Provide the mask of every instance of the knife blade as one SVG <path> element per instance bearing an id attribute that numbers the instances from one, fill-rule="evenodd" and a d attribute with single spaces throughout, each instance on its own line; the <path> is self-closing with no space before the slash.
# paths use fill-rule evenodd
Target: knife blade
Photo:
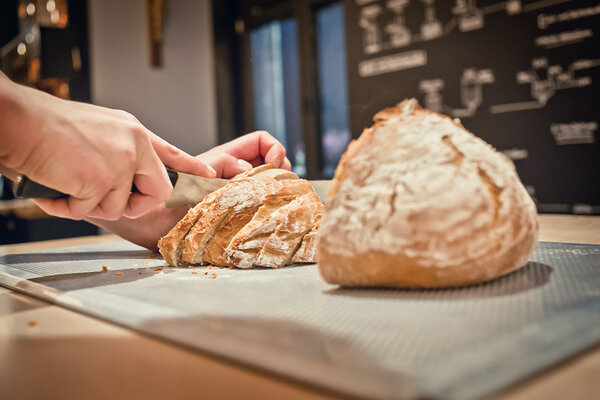
<path id="1" fill-rule="evenodd" d="M 230 181 L 227 179 L 202 177 L 167 169 L 168 176 L 174 188 L 173 193 L 166 203 L 167 208 L 175 208 L 181 206 L 193 206 L 200 202 L 206 195 L 222 187 Z M 15 197 L 20 198 L 44 198 L 55 199 L 68 197 L 68 195 L 33 181 L 23 175 L 17 175 L 9 176 L 5 174 L 12 182 L 12 187 Z M 324 202 L 328 191 L 331 184 L 331 180 L 315 180 L 309 181 L 320 199 Z M 137 192 L 138 190 L 134 183 L 131 192 Z"/>
<path id="2" fill-rule="evenodd" d="M 209 178 L 201 177 L 184 173 L 179 173 L 179 177 L 176 184 L 173 193 L 166 203 L 168 208 L 173 208 L 185 205 L 189 206 L 193 206 L 200 202 L 208 194 L 218 189 L 228 183 L 229 179 L 213 178 Z M 308 180 L 323 203 L 326 199 L 328 190 L 331 185 L 332 180 Z"/>

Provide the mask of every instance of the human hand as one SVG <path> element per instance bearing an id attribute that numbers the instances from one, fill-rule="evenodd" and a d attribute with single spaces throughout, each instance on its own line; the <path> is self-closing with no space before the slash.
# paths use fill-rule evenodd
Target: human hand
<path id="1" fill-rule="evenodd" d="M 278 168 L 290 169 L 291 165 L 285 154 L 285 148 L 274 138 L 266 132 L 258 131 L 246 135 L 212 149 L 195 157 L 216 169 L 217 177 L 230 178 L 254 166 L 269 163 Z M 182 207 L 175 209 L 166 208 L 165 204 L 161 204 L 149 213 L 137 219 L 122 218 L 117 221 L 110 221 L 95 219 L 86 220 L 111 231 L 132 242 L 152 250 L 156 252 L 158 239 L 163 236 L 187 213 L 188 207 Z"/>
<path id="2" fill-rule="evenodd" d="M 270 163 L 276 168 L 280 168 L 290 170 L 292 165 L 286 156 L 286 151 L 282 144 L 266 131 L 257 131 L 245 135 L 224 144 L 217 146 L 206 152 L 195 157 L 216 169 L 217 177 L 230 178 L 255 166 Z"/>
<path id="3" fill-rule="evenodd" d="M 36 90 L 17 85 L 0 76 L 0 93 L 2 121 L 0 125 L 0 164 L 28 176 L 32 180 L 70 195 L 67 199 L 36 199 L 36 203 L 48 214 L 73 219 L 88 217 L 113 220 L 123 217 L 136 218 L 154 209 L 171 196 L 172 188 L 164 166 L 174 170 L 209 177 L 216 177 L 216 172 L 198 158 L 193 157 L 171 145 L 148 130 L 133 116 L 123 111 L 109 109 L 88 104 L 62 100 Z M 139 193 L 130 193 L 132 182 L 137 186 Z"/>

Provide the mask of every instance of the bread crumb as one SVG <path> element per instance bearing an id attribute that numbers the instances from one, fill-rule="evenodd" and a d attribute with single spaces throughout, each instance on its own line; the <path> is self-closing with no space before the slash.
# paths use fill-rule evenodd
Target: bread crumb
<path id="1" fill-rule="evenodd" d="M 215 273 L 211 273 L 209 276 L 209 278 L 213 279 L 217 278 L 217 274 Z"/>
<path id="2" fill-rule="evenodd" d="M 210 265 L 206 268 L 211 269 L 220 269 L 218 266 Z"/>
<path id="3" fill-rule="evenodd" d="M 192 269 L 194 267 L 192 265 L 188 265 L 187 267 L 188 269 Z"/>
<path id="4" fill-rule="evenodd" d="M 162 271 L 163 269 L 163 267 L 158 267 L 154 268 L 154 271 Z"/>
<path id="5" fill-rule="evenodd" d="M 105 272 L 109 270 L 109 267 L 105 265 L 102 265 L 102 271 Z"/>
<path id="6" fill-rule="evenodd" d="M 198 274 L 198 272 L 196 271 L 192 271 L 192 274 Z"/>
<path id="7" fill-rule="evenodd" d="M 115 275 L 118 276 L 123 276 L 123 273 L 121 272 L 116 272 Z"/>
<path id="8" fill-rule="evenodd" d="M 32 327 L 37 325 L 37 321 L 33 320 L 29 320 L 31 321 L 28 321 L 28 326 Z"/>
<path id="9" fill-rule="evenodd" d="M 204 272 L 204 275 L 207 275 L 208 273 L 209 272 Z"/>

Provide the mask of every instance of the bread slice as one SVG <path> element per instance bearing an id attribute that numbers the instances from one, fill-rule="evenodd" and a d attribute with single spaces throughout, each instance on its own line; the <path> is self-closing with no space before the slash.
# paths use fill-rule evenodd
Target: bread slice
<path id="1" fill-rule="evenodd" d="M 207 205 L 213 203 L 220 194 L 220 193 L 226 189 L 222 188 L 204 197 L 204 201 L 191 208 L 185 216 L 163 237 L 159 240 L 158 245 L 159 251 L 163 257 L 170 265 L 177 266 L 182 264 L 182 241 L 186 236 L 197 221 L 207 211 Z"/>
<path id="2" fill-rule="evenodd" d="M 318 263 L 317 240 L 317 234 L 319 226 L 319 222 L 318 221 L 313 227 L 304 237 L 300 246 L 292 258 L 291 263 Z M 321 219 L 319 214 L 319 220 Z"/>
<path id="3" fill-rule="evenodd" d="M 262 205 L 253 217 L 251 221 L 238 232 L 231 240 L 225 251 L 228 265 L 243 268 L 251 268 L 258 253 L 262 248 L 265 240 L 274 232 L 281 220 L 288 211 L 288 208 L 280 209 L 299 197 L 314 190 L 307 181 L 298 179 L 296 180 L 287 180 L 281 181 L 279 186 L 275 187 L 272 191 L 267 193 Z"/>
<path id="4" fill-rule="evenodd" d="M 202 258 L 203 264 L 211 264 L 221 266 L 228 266 L 225 250 L 232 239 L 253 217 L 256 212 L 263 204 L 263 197 L 253 197 L 250 201 L 241 203 L 221 221 L 217 228 L 213 237 L 205 248 Z M 254 179 L 265 185 L 265 194 L 272 193 L 283 185 L 278 181 L 299 180 L 298 175 L 286 170 L 273 168 L 269 163 L 268 165 L 258 167 L 248 171 L 246 177 L 240 178 L 241 174 L 234 178 L 232 182 L 250 178 Z"/>
<path id="5" fill-rule="evenodd" d="M 225 250 L 235 235 L 245 226 L 251 221 L 257 211 L 263 204 L 264 197 L 253 196 L 247 201 L 241 203 L 234 207 L 219 224 L 212 238 L 205 248 L 202 258 L 202 263 L 222 266 L 228 266 Z M 283 184 L 271 178 L 268 174 L 253 177 L 264 186 L 265 194 L 272 193 Z"/>
<path id="6" fill-rule="evenodd" d="M 315 191 L 311 191 L 294 200 L 287 205 L 289 210 L 272 234 L 266 240 L 263 247 L 258 254 L 254 263 L 257 266 L 275 268 L 279 268 L 289 263 L 296 251 L 299 247 L 303 238 L 313 227 L 321 217 L 323 206 Z"/>
<path id="7" fill-rule="evenodd" d="M 191 264 L 202 264 L 204 253 L 209 243 L 213 238 L 222 222 L 232 213 L 234 219 L 237 214 L 243 215 L 242 218 L 248 218 L 246 214 L 253 215 L 264 199 L 266 194 L 264 182 L 247 176 L 246 178 L 232 181 L 218 191 L 219 192 L 215 199 L 206 205 L 202 215 L 192 227 L 183 240 L 181 257 L 184 262 Z"/>

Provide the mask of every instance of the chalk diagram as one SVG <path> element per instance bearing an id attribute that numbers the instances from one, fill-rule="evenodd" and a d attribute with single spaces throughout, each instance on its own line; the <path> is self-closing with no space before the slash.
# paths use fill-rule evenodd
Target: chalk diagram
<path id="1" fill-rule="evenodd" d="M 405 25 L 405 19 L 403 12 L 405 6 L 409 4 L 409 0 L 391 0 L 386 3 L 387 7 L 392 10 L 394 15 L 391 21 L 383 28 L 390 38 L 390 45 L 395 48 L 409 45 L 411 43 L 412 33 Z"/>
<path id="2" fill-rule="evenodd" d="M 509 0 L 482 7 L 478 7 L 475 0 L 456 0 L 451 10 L 453 17 L 444 24 L 436 17 L 436 0 L 388 0 L 383 2 L 356 0 L 357 4 L 361 6 L 359 20 L 359 26 L 362 30 L 363 54 L 374 54 L 385 50 L 401 48 L 415 43 L 437 39 L 447 35 L 456 28 L 462 32 L 467 32 L 482 29 L 485 24 L 485 15 L 497 12 L 504 11 L 509 15 L 515 15 L 536 10 L 553 5 L 569 2 L 575 0 L 541 0 L 537 2 L 524 5 L 522 0 Z M 418 1 L 423 7 L 423 18 L 418 32 L 413 32 L 406 26 L 405 9 L 412 1 Z"/>
<path id="3" fill-rule="evenodd" d="M 484 27 L 484 16 L 483 11 L 477 8 L 474 0 L 457 0 L 456 5 L 452 8 L 452 12 L 456 17 L 460 31 L 465 32 L 480 29 Z"/>
<path id="4" fill-rule="evenodd" d="M 490 112 L 494 114 L 535 109 L 543 108 L 551 98 L 555 95 L 556 91 L 573 88 L 580 88 L 592 85 L 592 78 L 589 76 L 576 76 L 577 71 L 585 70 L 600 66 L 600 59 L 581 59 L 573 62 L 565 69 L 560 65 L 550 65 L 546 57 L 532 58 L 531 69 L 526 71 L 518 71 L 516 75 L 516 80 L 518 84 L 529 84 L 531 96 L 534 100 L 504 104 L 494 105 L 490 107 Z"/>
<path id="5" fill-rule="evenodd" d="M 443 33 L 442 28 L 443 28 L 440 20 L 436 18 L 435 1 L 433 0 L 421 0 L 425 7 L 425 19 L 420 28 L 421 38 L 423 40 L 431 40 L 442 36 Z"/>
<path id="6" fill-rule="evenodd" d="M 477 110 L 483 101 L 482 85 L 494 83 L 494 72 L 490 69 L 484 69 L 466 68 L 463 72 L 460 78 L 460 97 L 463 108 L 453 108 L 444 104 L 442 92 L 446 83 L 442 79 L 422 80 L 419 83 L 419 91 L 424 93 L 424 106 L 435 111 L 449 114 L 454 117 L 462 118 L 475 116 Z"/>
<path id="7" fill-rule="evenodd" d="M 509 0 L 478 8 L 476 0 L 455 0 L 451 9 L 452 19 L 444 25 L 436 15 L 436 0 L 355 0 L 361 6 L 359 23 L 363 31 L 363 51 L 369 55 L 388 49 L 405 47 L 415 43 L 440 38 L 448 34 L 455 28 L 462 32 L 467 32 L 482 29 L 485 24 L 485 16 L 491 13 L 504 11 L 509 15 L 515 15 L 573 1 L 574 0 L 542 0 L 525 4 L 520 0 Z M 493 105 L 489 109 L 490 113 L 495 114 L 543 108 L 557 92 L 565 89 L 586 87 L 592 84 L 592 76 L 580 76 L 581 72 L 600 65 L 600 59 L 578 59 L 566 66 L 558 65 L 551 65 L 546 57 L 539 57 L 531 59 L 531 69 L 516 72 L 516 84 L 530 86 L 531 99 L 524 101 Z M 424 94 L 424 102 L 427 107 L 461 118 L 474 116 L 482 102 L 482 85 L 494 83 L 494 75 L 491 69 L 477 70 L 473 68 L 466 68 L 460 78 L 460 92 L 462 107 L 456 108 L 444 104 L 443 93 L 445 83 L 441 78 L 419 81 L 419 91 Z M 579 29 L 537 37 L 536 45 L 547 48 L 573 44 L 593 35 L 592 29 Z M 419 3 L 423 9 L 423 18 L 418 32 L 413 32 L 407 27 L 405 12 L 411 1 Z M 593 15 L 592 10 L 578 9 L 566 12 L 562 15 L 542 14 L 538 15 L 538 26 L 541 18 L 545 24 L 539 29 L 546 28 L 549 24 L 568 18 L 577 18 L 587 15 Z M 406 68 L 392 67 L 360 76 L 369 76 Z M 368 62 L 388 62 L 389 60 L 374 59 Z M 422 63 L 413 66 L 422 66 Z"/>
<path id="8" fill-rule="evenodd" d="M 382 7 L 378 5 L 370 5 L 362 8 L 359 21 L 359 25 L 363 30 L 363 51 L 367 54 L 372 54 L 382 50 L 382 35 L 377 22 L 377 18 L 383 11 Z"/>

